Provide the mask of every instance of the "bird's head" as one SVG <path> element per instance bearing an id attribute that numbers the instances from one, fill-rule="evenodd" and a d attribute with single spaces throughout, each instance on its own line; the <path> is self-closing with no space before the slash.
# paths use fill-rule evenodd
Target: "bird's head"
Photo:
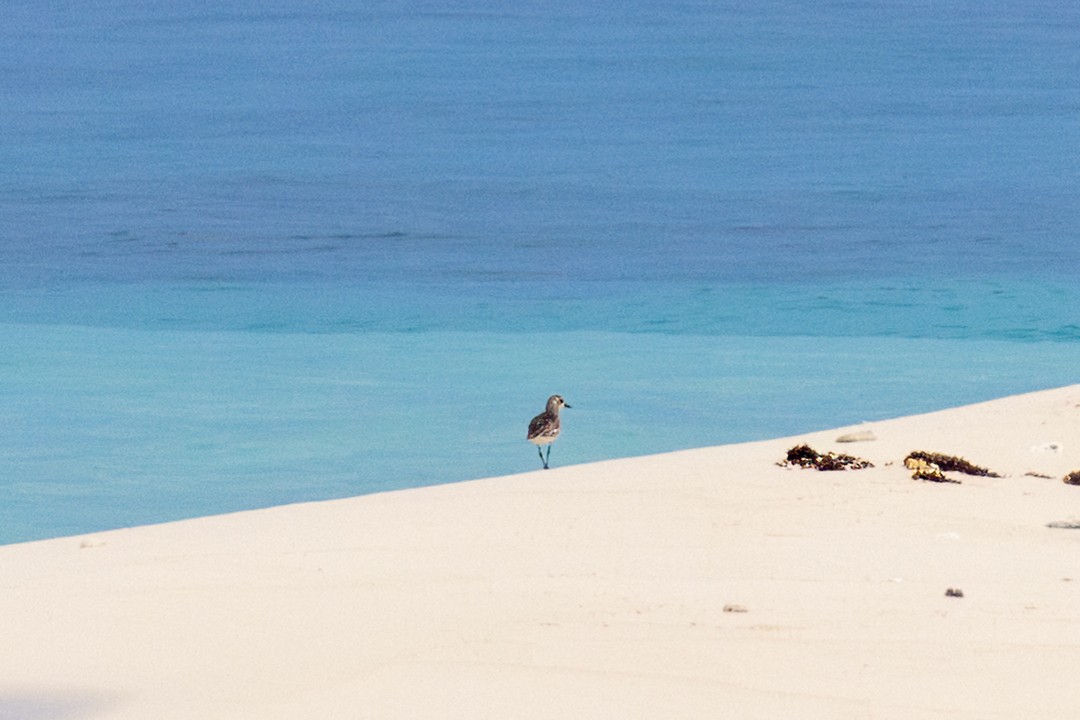
<path id="1" fill-rule="evenodd" d="M 566 403 L 562 395 L 552 395 L 547 402 L 547 411 L 556 413 L 563 407 L 569 408 L 573 407 Z"/>

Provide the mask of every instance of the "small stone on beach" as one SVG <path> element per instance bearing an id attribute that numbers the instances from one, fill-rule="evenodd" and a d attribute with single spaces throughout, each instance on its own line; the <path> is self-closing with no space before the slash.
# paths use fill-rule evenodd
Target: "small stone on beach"
<path id="1" fill-rule="evenodd" d="M 844 434 L 836 438 L 836 443 L 848 443 L 861 442 L 876 441 L 878 437 L 871 431 L 867 430 Z"/>

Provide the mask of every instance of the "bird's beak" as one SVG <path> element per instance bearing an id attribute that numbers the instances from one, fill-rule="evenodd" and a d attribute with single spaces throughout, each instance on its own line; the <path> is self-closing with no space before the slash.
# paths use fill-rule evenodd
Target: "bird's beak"
<path id="1" fill-rule="evenodd" d="M 564 401 L 563 406 L 567 408 L 573 408 L 569 404 Z"/>

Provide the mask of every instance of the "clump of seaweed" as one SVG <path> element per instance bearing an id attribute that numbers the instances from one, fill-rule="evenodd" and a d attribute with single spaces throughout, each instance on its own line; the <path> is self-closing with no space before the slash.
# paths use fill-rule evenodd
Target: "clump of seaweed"
<path id="1" fill-rule="evenodd" d="M 820 471 L 833 471 L 874 467 L 869 461 L 849 455 L 830 452 L 823 454 L 804 444 L 789 449 L 785 460 L 779 463 L 782 466 L 796 466 L 804 468 L 814 468 Z"/>
<path id="2" fill-rule="evenodd" d="M 912 451 L 905 459 L 905 464 L 910 460 L 921 460 L 928 464 L 936 465 L 942 472 L 958 472 L 974 476 L 993 477 L 1001 477 L 1000 475 L 985 468 L 975 465 L 960 457 L 922 451 Z"/>
<path id="3" fill-rule="evenodd" d="M 1074 471 L 1067 474 L 1064 478 L 1064 482 L 1067 484 L 1076 485 L 1080 485 L 1080 471 Z"/>
<path id="4" fill-rule="evenodd" d="M 909 456 L 903 462 L 908 469 L 913 471 L 912 479 L 928 481 L 932 482 L 953 483 L 959 484 L 960 481 L 946 477 L 938 465 L 920 458 Z"/>

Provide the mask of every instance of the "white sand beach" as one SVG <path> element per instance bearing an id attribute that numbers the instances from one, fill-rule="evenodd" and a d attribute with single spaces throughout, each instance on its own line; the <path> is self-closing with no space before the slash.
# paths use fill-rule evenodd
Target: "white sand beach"
<path id="1" fill-rule="evenodd" d="M 1080 530 L 1047 527 L 1050 522 L 1080 520 L 1080 488 L 1061 482 L 1065 473 L 1080 469 L 1080 385 L 924 415 L 776 440 L 612 461 L 329 502 L 301 505 L 0 547 L 0 716 L 3 720 L 370 718 L 537 718 L 771 718 L 1075 718 L 1080 709 Z M 952 476 L 961 484 L 914 481 L 901 461 L 913 449 L 961 456 L 1003 477 Z M 828 472 L 778 466 L 788 447 L 803 443 L 872 460 L 871 470 Z M 871 430 L 874 441 L 837 444 L 838 435 Z M 535 460 L 533 449 L 522 441 L 522 456 Z"/>

